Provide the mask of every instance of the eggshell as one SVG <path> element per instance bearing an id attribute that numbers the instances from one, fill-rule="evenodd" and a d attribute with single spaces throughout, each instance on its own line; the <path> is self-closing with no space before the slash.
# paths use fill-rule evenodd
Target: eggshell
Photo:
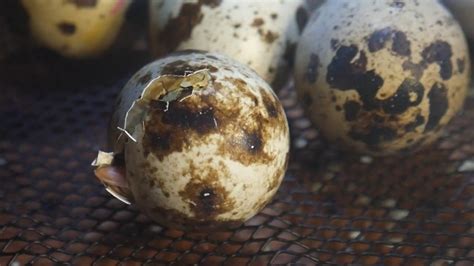
<path id="1" fill-rule="evenodd" d="M 297 49 L 295 72 L 296 86 L 300 98 L 309 116 L 324 136 L 329 140 L 348 150 L 377 155 L 384 155 L 413 150 L 427 145 L 436 139 L 451 119 L 461 108 L 465 99 L 471 71 L 469 54 L 465 38 L 460 27 L 447 10 L 436 1 L 414 1 L 388 0 L 366 1 L 330 0 L 314 12 L 303 33 Z"/>
<path id="2" fill-rule="evenodd" d="M 78 58 L 96 56 L 104 52 L 114 41 L 123 23 L 125 11 L 131 2 L 130 0 L 51 0 L 47 1 L 41 0 L 22 0 L 22 3 L 29 15 L 30 25 L 33 36 L 43 45 L 58 52 L 64 56 Z"/>
<path id="3" fill-rule="evenodd" d="M 150 0 L 150 37 L 153 54 L 158 57 L 175 50 L 190 49 L 195 49 L 219 52 L 253 68 L 263 79 L 270 83 L 279 84 L 287 75 L 289 65 L 293 58 L 295 45 L 308 18 L 308 9 L 303 0 L 287 0 L 275 1 L 271 0 L 255 1 L 227 0 L 213 1 L 193 0 L 161 1 Z"/>
<path id="4" fill-rule="evenodd" d="M 120 93 L 111 123 L 110 140 L 116 154 L 124 154 L 127 181 L 131 192 L 129 199 L 156 221 L 173 227 L 188 228 L 229 226 L 239 224 L 256 214 L 269 202 L 278 189 L 286 170 L 289 153 L 289 129 L 283 108 L 268 84 L 253 71 L 237 62 L 219 54 L 193 51 L 187 51 L 173 54 L 149 64 L 136 73 Z"/>

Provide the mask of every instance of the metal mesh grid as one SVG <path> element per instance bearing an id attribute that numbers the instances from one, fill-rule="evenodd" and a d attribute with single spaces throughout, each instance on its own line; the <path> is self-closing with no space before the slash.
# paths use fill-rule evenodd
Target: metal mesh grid
<path id="1" fill-rule="evenodd" d="M 106 124 L 114 98 L 123 83 L 89 86 L 63 81 L 71 87 L 62 90 L 54 89 L 54 81 L 43 90 L 34 90 L 35 80 L 25 76 L 28 90 L 11 88 L 0 96 L 0 249 L 0 266 L 14 262 L 47 265 L 59 263 L 110 265 L 121 263 L 125 265 L 154 264 L 195 264 L 264 265 L 270 263 L 336 264 L 433 265 L 474 265 L 474 98 L 469 99 L 464 113 L 455 119 L 445 136 L 432 149 L 408 156 L 376 159 L 344 154 L 333 150 L 321 140 L 297 104 L 294 91 L 288 88 L 281 91 L 280 96 L 288 114 L 292 132 L 292 154 L 287 175 L 273 202 L 259 214 L 236 230 L 210 233 L 189 233 L 162 227 L 152 222 L 133 207 L 127 206 L 107 194 L 100 183 L 94 178 L 90 164 L 97 151 L 105 142 Z M 54 75 L 51 69 L 45 76 L 60 76 L 61 67 L 56 67 Z"/>

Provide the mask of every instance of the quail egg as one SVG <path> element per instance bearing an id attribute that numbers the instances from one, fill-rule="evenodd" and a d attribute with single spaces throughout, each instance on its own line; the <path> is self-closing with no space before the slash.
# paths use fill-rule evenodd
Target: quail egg
<path id="1" fill-rule="evenodd" d="M 303 0 L 287 0 L 275 1 L 271 0 L 257 1 L 223 0 L 218 1 L 186 0 L 169 1 L 163 0 L 150 0 L 150 36 L 152 52 L 156 56 L 162 56 L 171 51 L 186 49 L 197 49 L 217 52 L 227 55 L 252 68 L 265 80 L 273 85 L 278 86 L 284 82 L 290 62 L 293 57 L 295 45 L 308 18 L 308 7 Z"/>
<path id="2" fill-rule="evenodd" d="M 47 47 L 56 51 L 64 56 L 78 58 L 94 56 L 98 55 L 103 52 L 112 44 L 116 37 L 123 22 L 126 9 L 131 2 L 130 0 L 51 0 L 46 3 L 42 0 L 22 0 L 22 3 L 30 17 L 30 28 L 33 35 L 38 41 Z"/>
<path id="3" fill-rule="evenodd" d="M 130 79 L 118 97 L 110 128 L 111 153 L 100 152 L 94 163 L 97 177 L 104 183 L 109 191 L 122 200 L 134 203 L 154 220 L 162 224 L 185 229 L 222 227 L 238 225 L 259 212 L 271 199 L 278 189 L 286 170 L 289 154 L 289 132 L 287 120 L 281 104 L 269 85 L 247 67 L 220 54 L 195 51 L 182 51 L 167 56 L 144 67 Z"/>
<path id="4" fill-rule="evenodd" d="M 368 1 L 331 0 L 322 5 L 311 17 L 302 35 L 297 48 L 295 66 L 295 86 L 303 105 L 311 119 L 327 139 L 347 149 L 375 155 L 384 155 L 416 150 L 434 141 L 440 134 L 445 126 L 461 108 L 465 99 L 471 71 L 468 48 L 461 28 L 448 11 L 437 1 L 372 0 Z"/>

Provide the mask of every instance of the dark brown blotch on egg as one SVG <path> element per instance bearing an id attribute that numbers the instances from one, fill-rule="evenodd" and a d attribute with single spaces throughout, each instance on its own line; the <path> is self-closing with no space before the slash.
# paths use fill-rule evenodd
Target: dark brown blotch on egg
<path id="1" fill-rule="evenodd" d="M 400 31 L 394 31 L 393 36 L 392 50 L 397 54 L 403 56 L 407 56 L 407 57 L 411 55 L 411 44 L 407 37 L 405 33 Z"/>
<path id="2" fill-rule="evenodd" d="M 348 121 L 352 121 L 356 120 L 360 110 L 361 110 L 361 106 L 359 102 L 355 101 L 346 101 L 348 102 L 344 103 L 344 109 L 345 119 Z"/>
<path id="3" fill-rule="evenodd" d="M 447 89 L 444 84 L 440 83 L 435 83 L 428 94 L 429 104 L 429 112 L 428 121 L 425 127 L 425 132 L 431 131 L 436 129 L 439 125 L 440 121 L 446 113 L 449 107 L 448 95 L 447 94 Z"/>
<path id="4" fill-rule="evenodd" d="M 159 40 L 166 39 L 166 42 L 158 41 L 156 44 L 155 55 L 162 56 L 172 51 L 184 41 L 189 39 L 193 30 L 196 25 L 200 24 L 203 18 L 203 15 L 201 11 L 202 6 L 205 5 L 214 8 L 218 7 L 221 3 L 221 0 L 200 0 L 196 3 L 185 3 L 181 6 L 178 16 L 170 18 L 162 30 L 156 33 L 156 39 Z"/>
<path id="5" fill-rule="evenodd" d="M 384 48 L 386 42 L 391 38 L 392 32 L 391 27 L 387 27 L 382 29 L 374 31 L 369 37 L 367 41 L 368 43 L 368 47 L 370 52 L 376 52 Z"/>
<path id="6" fill-rule="evenodd" d="M 202 220 L 214 220 L 215 217 L 219 215 L 230 211 L 235 208 L 235 202 L 230 198 L 229 193 L 220 183 L 221 175 L 228 175 L 228 170 L 224 165 L 220 173 L 216 169 L 209 167 L 197 167 L 191 161 L 188 173 L 191 179 L 179 194 L 183 200 L 189 202 L 189 207 L 194 214 L 195 219 Z"/>
<path id="7" fill-rule="evenodd" d="M 70 22 L 62 22 L 58 24 L 57 25 L 58 29 L 62 34 L 67 35 L 73 35 L 76 31 L 76 26 L 74 23 Z"/>
<path id="8" fill-rule="evenodd" d="M 279 108 L 277 106 L 275 100 L 270 94 L 271 93 L 263 93 L 262 96 L 263 105 L 264 105 L 268 115 L 271 118 L 275 118 L 279 116 L 280 114 Z"/>
<path id="9" fill-rule="evenodd" d="M 299 7 L 296 11 L 296 19 L 298 27 L 299 32 L 301 33 L 306 25 L 308 21 L 309 17 L 308 12 L 305 8 L 301 7 Z"/>
<path id="10" fill-rule="evenodd" d="M 447 80 L 451 78 L 453 70 L 452 61 L 451 63 L 451 58 L 453 54 L 451 46 L 448 42 L 439 40 L 434 42 L 428 46 L 422 51 L 422 56 L 425 63 L 430 64 L 434 63 L 438 64 L 440 68 L 439 73 L 443 80 Z"/>

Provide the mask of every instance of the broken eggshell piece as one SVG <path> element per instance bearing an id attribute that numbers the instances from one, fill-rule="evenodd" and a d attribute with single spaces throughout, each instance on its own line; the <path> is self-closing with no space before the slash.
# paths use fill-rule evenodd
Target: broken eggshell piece
<path id="1" fill-rule="evenodd" d="M 125 174 L 124 169 L 122 166 L 114 164 L 114 153 L 108 152 L 99 151 L 96 159 L 90 164 L 95 167 L 94 173 L 99 180 L 103 183 L 107 191 L 115 197 L 126 204 L 130 204 L 130 192 L 128 189 L 128 185 L 125 179 Z"/>
<path id="2" fill-rule="evenodd" d="M 113 157 L 124 155 L 124 179 L 128 185 L 129 195 L 122 190 L 115 192 L 133 202 L 153 219 L 165 225 L 181 228 L 224 227 L 240 224 L 254 215 L 266 205 L 277 191 L 286 170 L 289 152 L 289 132 L 285 113 L 278 99 L 269 86 L 255 72 L 235 61 L 219 54 L 193 51 L 186 51 L 169 55 L 142 68 L 127 84 L 119 95 L 110 126 L 109 139 L 113 149 Z M 121 188 L 116 184 L 111 186 L 106 177 L 97 175 L 109 188 Z M 109 164 L 100 166 L 98 170 L 116 166 Z"/>

